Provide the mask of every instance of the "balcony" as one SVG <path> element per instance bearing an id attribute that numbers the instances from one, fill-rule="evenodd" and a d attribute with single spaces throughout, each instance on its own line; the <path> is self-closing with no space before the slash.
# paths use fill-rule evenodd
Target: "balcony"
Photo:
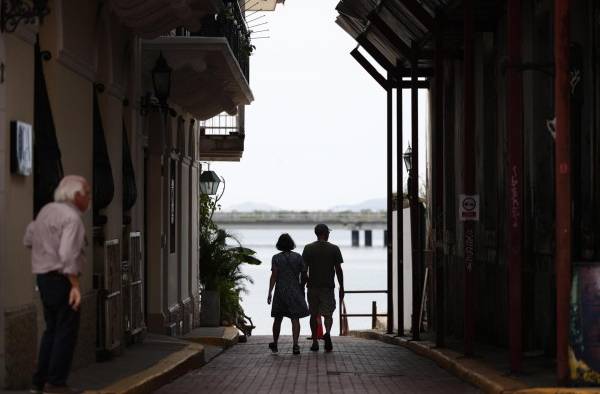
<path id="1" fill-rule="evenodd" d="M 238 107 L 250 104 L 254 99 L 248 82 L 249 76 L 249 56 L 252 49 L 245 21 L 237 1 L 226 2 L 226 7 L 218 14 L 203 18 L 199 30 L 192 32 L 184 28 L 173 29 L 168 36 L 143 41 L 143 74 L 145 91 L 152 91 L 151 71 L 161 51 L 173 70 L 170 103 L 178 106 L 200 120 L 207 120 L 223 112 L 232 115 L 236 115 Z"/>
<path id="2" fill-rule="evenodd" d="M 238 3 L 236 0 L 230 0 L 226 5 L 224 11 L 215 16 L 205 17 L 202 21 L 200 30 L 190 33 L 182 29 L 178 29 L 181 34 L 188 34 L 193 37 L 225 37 L 229 44 L 231 50 L 237 60 L 247 82 L 249 82 L 249 58 L 253 48 L 251 43 L 249 30 L 242 12 Z"/>
<path id="3" fill-rule="evenodd" d="M 223 8 L 223 4 L 222 0 L 182 0 L 178 1 L 166 0 L 111 0 L 109 3 L 112 11 L 118 16 L 122 23 L 126 26 L 134 33 L 143 38 L 149 39 L 154 38 L 166 33 L 179 26 L 185 26 L 186 28 L 195 30 L 199 28 L 201 19 L 208 15 L 213 15 Z"/>
<path id="4" fill-rule="evenodd" d="M 199 145 L 200 155 L 200 159 L 204 161 L 240 161 L 244 150 L 244 142 L 245 136 L 243 124 L 244 114 L 244 109 L 242 108 L 238 111 L 238 115 L 234 116 L 222 113 L 206 121 L 200 122 L 200 140 Z"/>

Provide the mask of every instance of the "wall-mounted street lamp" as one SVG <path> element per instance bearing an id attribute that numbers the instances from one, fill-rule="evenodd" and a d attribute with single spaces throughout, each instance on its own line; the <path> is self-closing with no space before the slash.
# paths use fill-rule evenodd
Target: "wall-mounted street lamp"
<path id="1" fill-rule="evenodd" d="M 17 28 L 20 22 L 27 24 L 35 23 L 38 18 L 41 24 L 44 17 L 49 14 L 50 10 L 47 6 L 48 0 L 34 0 L 30 2 L 22 0 L 0 0 L 0 31 L 9 33 L 14 32 Z"/>
<path id="2" fill-rule="evenodd" d="M 223 195 L 225 191 L 225 182 L 224 178 L 219 176 L 215 172 L 210 170 L 210 165 L 208 162 L 204 162 L 207 166 L 207 170 L 203 171 L 199 177 L 201 194 L 212 196 L 216 196 L 218 193 L 219 186 L 223 186 L 220 194 L 216 198 L 215 202 L 219 201 Z"/>
<path id="3" fill-rule="evenodd" d="M 409 175 L 410 175 L 411 170 L 412 166 L 412 150 L 410 144 L 407 149 L 403 155 L 403 159 L 405 164 L 406 169 Z"/>
<path id="4" fill-rule="evenodd" d="M 171 78 L 172 70 L 163 56 L 161 51 L 158 57 L 155 64 L 154 68 L 152 70 L 152 78 L 154 93 L 159 102 L 162 107 L 166 107 L 168 98 L 169 98 L 171 86 Z"/>
<path id="5" fill-rule="evenodd" d="M 147 92 L 146 95 L 141 97 L 141 102 L 140 107 L 142 116 L 146 115 L 152 110 L 158 109 L 161 110 L 166 110 L 165 115 L 167 112 L 172 116 L 176 116 L 176 112 L 168 106 L 167 102 L 170 95 L 171 85 L 171 80 L 172 68 L 169 66 L 161 51 L 151 72 L 154 94 L 154 98 L 150 92 Z"/>
<path id="6" fill-rule="evenodd" d="M 200 189 L 201 193 L 206 195 L 213 196 L 217 194 L 219 186 L 221 183 L 221 179 L 215 172 L 210 170 L 206 170 L 201 173 L 200 178 Z"/>

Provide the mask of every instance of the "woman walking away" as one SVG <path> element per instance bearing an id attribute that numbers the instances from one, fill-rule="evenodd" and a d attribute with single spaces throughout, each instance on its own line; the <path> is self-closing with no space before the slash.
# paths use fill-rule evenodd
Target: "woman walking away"
<path id="1" fill-rule="evenodd" d="M 300 328 L 300 324 L 299 319 L 309 315 L 308 307 L 306 303 L 304 291 L 304 286 L 306 282 L 306 269 L 301 255 L 292 251 L 295 247 L 295 243 L 289 234 L 283 233 L 279 238 L 275 247 L 282 252 L 273 256 L 272 261 L 272 271 L 270 279 L 269 290 L 267 302 L 272 305 L 271 315 L 274 319 L 273 328 L 273 342 L 269 343 L 269 347 L 275 354 L 278 350 L 277 345 L 282 321 L 284 316 L 290 318 L 292 323 L 293 343 L 293 354 L 300 354 L 298 343 Z M 272 298 L 272 291 L 275 286 L 275 292 L 273 300 Z"/>

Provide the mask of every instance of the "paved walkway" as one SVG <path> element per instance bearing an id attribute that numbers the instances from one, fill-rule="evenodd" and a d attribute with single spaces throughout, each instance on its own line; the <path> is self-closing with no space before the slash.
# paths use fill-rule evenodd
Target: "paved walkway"
<path id="1" fill-rule="evenodd" d="M 234 346 L 203 367 L 184 376 L 161 388 L 158 393 L 171 394 L 200 392 L 205 393 L 392 393 L 478 393 L 477 389 L 451 375 L 429 360 L 421 357 L 404 348 L 380 342 L 350 337 L 334 337 L 334 352 L 324 354 L 322 347 L 318 354 L 309 351 L 310 340 L 301 339 L 302 355 L 294 356 L 291 350 L 291 337 L 281 337 L 278 354 L 272 354 L 266 346 L 272 338 L 265 336 L 252 336 L 247 343 Z"/>

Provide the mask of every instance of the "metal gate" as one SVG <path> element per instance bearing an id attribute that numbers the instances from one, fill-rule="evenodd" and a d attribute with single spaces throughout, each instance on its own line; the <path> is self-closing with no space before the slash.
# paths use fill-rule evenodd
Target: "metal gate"
<path id="1" fill-rule="evenodd" d="M 104 350 L 112 350 L 120 346 L 121 342 L 122 325 L 121 270 L 121 257 L 119 240 L 115 239 L 114 240 L 106 241 L 104 245 L 104 258 L 103 305 L 103 319 L 104 331 L 103 346 Z"/>
<path id="2" fill-rule="evenodd" d="M 130 326 L 129 330 L 131 335 L 135 335 L 143 330 L 145 327 L 143 311 L 144 304 L 143 295 L 144 289 L 143 284 L 142 245 L 141 232 L 132 232 L 129 236 L 129 296 L 129 302 L 127 306 L 129 308 Z"/>

